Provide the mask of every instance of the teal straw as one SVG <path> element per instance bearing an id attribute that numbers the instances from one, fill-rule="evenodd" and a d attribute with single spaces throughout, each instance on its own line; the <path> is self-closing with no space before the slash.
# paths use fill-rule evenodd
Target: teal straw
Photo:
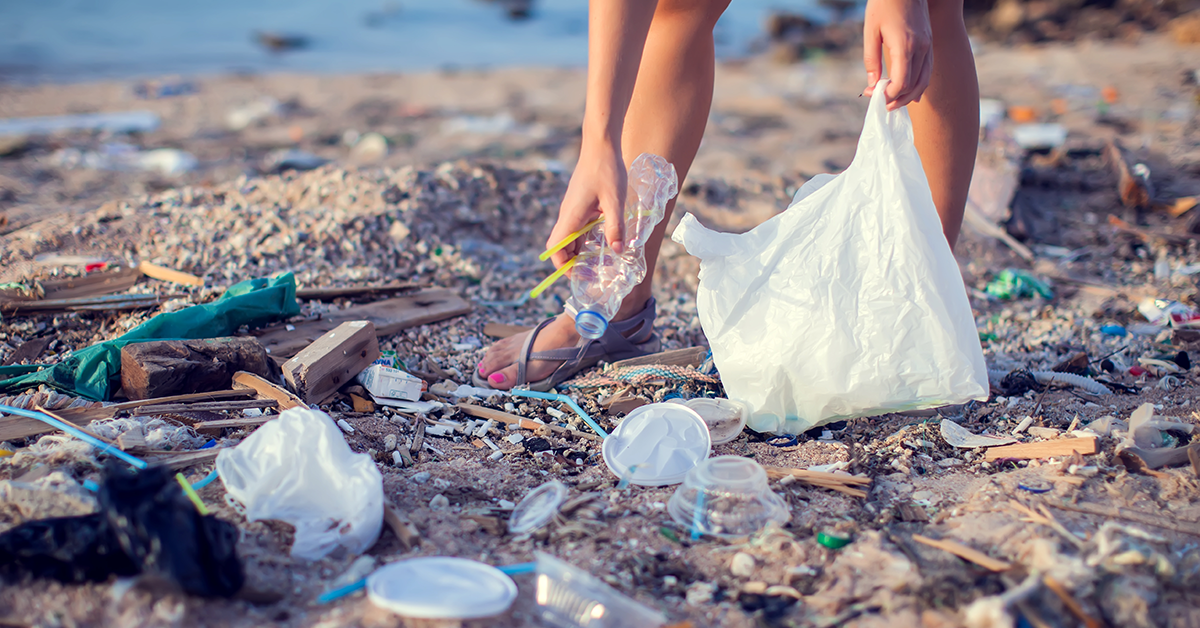
<path id="1" fill-rule="evenodd" d="M 607 438 L 609 434 L 585 412 L 567 395 L 555 393 L 546 393 L 534 391 L 517 389 L 510 390 L 513 395 L 546 400 L 559 401 L 564 403 L 569 407 L 602 438 Z"/>
<path id="2" fill-rule="evenodd" d="M 4 405 L 0 405 L 0 413 L 12 414 L 39 420 L 79 439 L 95 447 L 104 453 L 115 456 L 139 470 L 147 468 L 148 464 L 144 461 L 128 454 L 90 435 L 73 425 L 42 413 Z"/>

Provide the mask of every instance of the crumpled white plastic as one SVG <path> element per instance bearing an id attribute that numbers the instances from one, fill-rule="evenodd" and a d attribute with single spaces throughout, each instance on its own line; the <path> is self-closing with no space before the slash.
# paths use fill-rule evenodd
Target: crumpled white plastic
<path id="1" fill-rule="evenodd" d="M 794 434 L 839 419 L 934 407 L 988 398 L 987 373 L 974 321 L 958 266 L 945 238 L 913 140 L 911 122 L 905 109 L 886 112 L 883 80 L 874 91 L 854 161 L 842 175 L 817 175 L 802 187 L 787 210 L 744 234 L 719 233 L 706 229 L 691 215 L 685 216 L 672 237 L 701 260 L 697 310 L 728 396 L 751 406 L 750 428 L 760 431 Z"/>
<path id="2" fill-rule="evenodd" d="M 283 412 L 278 419 L 267 422 L 236 447 L 224 450 L 217 456 L 216 467 L 228 494 L 244 505 L 246 518 L 251 521 L 270 519 L 284 521 L 296 527 L 291 556 L 308 560 L 319 560 L 341 546 L 353 554 L 363 553 L 378 540 L 383 520 L 383 491 L 381 474 L 369 456 L 352 452 L 339 429 L 326 413 L 315 410 L 293 408 Z"/>

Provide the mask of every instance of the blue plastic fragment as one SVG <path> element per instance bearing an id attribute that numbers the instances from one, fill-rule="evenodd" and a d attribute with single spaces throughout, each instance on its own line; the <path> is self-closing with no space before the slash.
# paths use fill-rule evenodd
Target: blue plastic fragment
<path id="1" fill-rule="evenodd" d="M 777 435 L 767 439 L 766 442 L 770 445 L 776 447 L 788 447 L 798 445 L 799 443 L 797 435 Z"/>
<path id="2" fill-rule="evenodd" d="M 202 489 L 213 481 L 218 477 L 218 471 L 214 468 L 207 476 L 200 480 L 192 484 L 193 489 Z"/>
<path id="3" fill-rule="evenodd" d="M 1106 325 L 1103 325 L 1100 329 L 1101 332 L 1107 335 L 1119 337 L 1125 337 L 1128 333 L 1124 326 L 1113 324 Z"/>

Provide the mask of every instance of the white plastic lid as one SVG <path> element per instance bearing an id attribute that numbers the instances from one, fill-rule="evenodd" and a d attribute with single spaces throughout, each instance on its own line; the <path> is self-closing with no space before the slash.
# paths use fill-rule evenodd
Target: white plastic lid
<path id="1" fill-rule="evenodd" d="M 551 480 L 530 491 L 514 508 L 509 518 L 508 526 L 510 533 L 519 534 L 539 529 L 553 518 L 568 495 L 568 487 L 558 480 Z"/>
<path id="2" fill-rule="evenodd" d="M 632 411 L 604 441 L 602 448 L 603 457 L 610 470 L 620 478 L 626 478 L 633 484 L 644 486 L 663 486 L 681 482 L 688 471 L 707 458 L 712 447 L 707 426 L 704 421 L 694 410 L 676 403 L 658 403 L 640 407 Z"/>
<path id="3" fill-rule="evenodd" d="M 503 613 L 511 606 L 517 595 L 517 587 L 511 578 L 496 568 L 471 560 L 452 557 L 423 557 L 391 563 L 377 570 L 367 578 L 367 593 L 370 600 L 377 606 L 406 617 L 428 619 L 468 619 L 494 616 Z"/>

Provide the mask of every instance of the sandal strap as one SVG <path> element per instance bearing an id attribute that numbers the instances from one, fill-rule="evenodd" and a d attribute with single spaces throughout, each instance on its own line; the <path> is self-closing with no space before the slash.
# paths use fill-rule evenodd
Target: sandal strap
<path id="1" fill-rule="evenodd" d="M 555 317 L 551 317 L 543 320 L 529 333 L 523 345 L 517 361 L 518 371 L 516 385 L 523 385 L 527 383 L 527 365 L 532 356 L 531 352 L 534 341 L 539 333 L 543 329 L 553 321 Z"/>

